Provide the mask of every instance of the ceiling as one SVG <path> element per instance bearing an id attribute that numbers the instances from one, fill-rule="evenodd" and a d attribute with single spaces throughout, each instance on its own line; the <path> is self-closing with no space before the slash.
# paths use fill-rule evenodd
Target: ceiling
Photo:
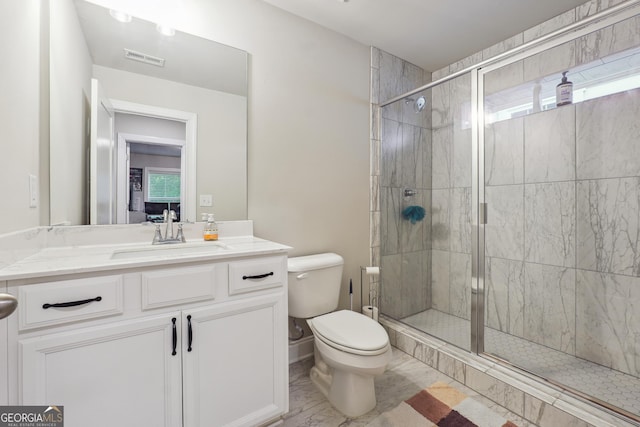
<path id="1" fill-rule="evenodd" d="M 128 23 L 121 23 L 111 17 L 108 8 L 91 1 L 75 0 L 75 7 L 85 40 L 94 64 L 209 89 L 243 96 L 247 96 L 247 52 L 177 30 L 172 37 L 163 36 L 157 31 L 154 23 L 135 17 Z M 144 56 L 164 60 L 163 67 L 124 58 L 125 49 Z"/>
<path id="2" fill-rule="evenodd" d="M 345 2 L 338 0 L 263 0 L 268 3 L 347 36 L 363 44 L 374 46 L 430 71 L 435 71 L 569 10 L 585 2 L 585 0 L 349 0 Z"/>

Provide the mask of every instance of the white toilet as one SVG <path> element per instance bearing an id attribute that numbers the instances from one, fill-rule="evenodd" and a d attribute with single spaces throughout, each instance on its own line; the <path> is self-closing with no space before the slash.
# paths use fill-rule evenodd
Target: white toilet
<path id="1" fill-rule="evenodd" d="M 344 259 L 333 252 L 308 256 L 289 258 L 288 262 L 289 304 L 289 316 L 306 319 L 314 335 L 315 365 L 311 370 L 311 380 L 328 399 L 335 408 L 349 417 L 356 417 L 367 413 L 376 406 L 374 376 L 382 374 L 391 358 L 391 349 L 387 333 L 380 324 L 365 315 L 349 310 L 334 311 L 338 305 Z"/>

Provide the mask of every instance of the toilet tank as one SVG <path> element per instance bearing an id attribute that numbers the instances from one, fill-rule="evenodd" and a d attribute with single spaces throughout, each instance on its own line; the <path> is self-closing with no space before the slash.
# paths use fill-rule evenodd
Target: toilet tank
<path id="1" fill-rule="evenodd" d="M 312 318 L 335 310 L 338 306 L 344 260 L 341 256 L 334 253 L 325 253 L 313 255 L 288 258 L 288 300 L 289 316 L 299 318 Z"/>

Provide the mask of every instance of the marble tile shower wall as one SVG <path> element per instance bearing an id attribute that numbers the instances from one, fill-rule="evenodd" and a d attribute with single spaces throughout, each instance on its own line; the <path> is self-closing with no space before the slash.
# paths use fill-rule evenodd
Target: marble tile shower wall
<path id="1" fill-rule="evenodd" d="M 487 325 L 491 327 L 633 375 L 640 376 L 640 316 L 637 309 L 640 304 L 640 150 L 637 143 L 639 132 L 637 116 L 640 111 L 640 90 L 634 90 L 491 125 L 487 129 L 485 141 L 486 171 L 486 197 L 489 207 L 489 223 L 486 228 L 486 245 Z M 488 93 L 577 66 L 640 45 L 640 18 L 635 17 L 489 73 L 485 81 Z"/>
<path id="2" fill-rule="evenodd" d="M 488 326 L 636 376 L 640 376 L 640 313 L 637 309 L 640 305 L 640 152 L 637 139 L 640 132 L 637 117 L 640 112 L 640 88 L 495 124 L 486 139 L 486 153 L 499 152 L 502 144 L 509 143 L 511 150 L 522 153 L 517 162 L 489 162 L 486 194 L 490 221 L 486 227 L 487 315 Z"/>
<path id="3" fill-rule="evenodd" d="M 372 265 L 380 265 L 384 286 L 381 303 L 386 314 L 399 318 L 425 310 L 431 306 L 430 279 L 430 215 L 414 224 L 402 218 L 401 213 L 404 208 L 411 205 L 422 206 L 427 212 L 431 212 L 431 121 L 430 106 L 416 113 L 412 102 L 401 101 L 380 109 L 372 106 L 373 121 L 380 120 L 381 135 L 372 134 L 372 175 L 371 179 L 372 193 L 372 224 L 379 222 L 379 232 L 372 233 Z M 420 86 L 430 81 L 430 74 L 418 67 L 376 48 L 372 48 L 372 99 L 386 100 Z M 417 189 L 417 195 L 410 197 L 404 197 L 404 189 Z"/>

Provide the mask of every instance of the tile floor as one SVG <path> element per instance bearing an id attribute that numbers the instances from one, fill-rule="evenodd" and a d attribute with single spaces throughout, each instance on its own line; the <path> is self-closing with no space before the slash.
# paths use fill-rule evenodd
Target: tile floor
<path id="1" fill-rule="evenodd" d="M 485 351 L 537 375 L 567 386 L 619 407 L 632 413 L 640 415 L 640 378 L 635 377 L 600 365 L 490 328 L 485 328 Z M 464 349 L 469 349 L 470 321 L 435 310 L 428 310 L 401 320 L 402 322 Z"/>
<path id="2" fill-rule="evenodd" d="M 401 402 L 437 381 L 441 381 L 451 385 L 475 400 L 480 402 L 502 416 L 511 420 L 521 427 L 531 427 L 535 426 L 447 376 L 393 347 L 393 358 L 386 372 L 375 380 L 376 392 L 378 404 L 374 410 L 360 417 L 351 419 L 344 416 L 334 409 L 321 393 L 314 386 L 309 378 L 309 371 L 313 364 L 313 359 L 306 359 L 290 365 L 290 411 L 284 422 L 284 427 L 341 427 L 345 426 L 354 427 L 365 426 L 381 413 L 393 408 Z"/>

